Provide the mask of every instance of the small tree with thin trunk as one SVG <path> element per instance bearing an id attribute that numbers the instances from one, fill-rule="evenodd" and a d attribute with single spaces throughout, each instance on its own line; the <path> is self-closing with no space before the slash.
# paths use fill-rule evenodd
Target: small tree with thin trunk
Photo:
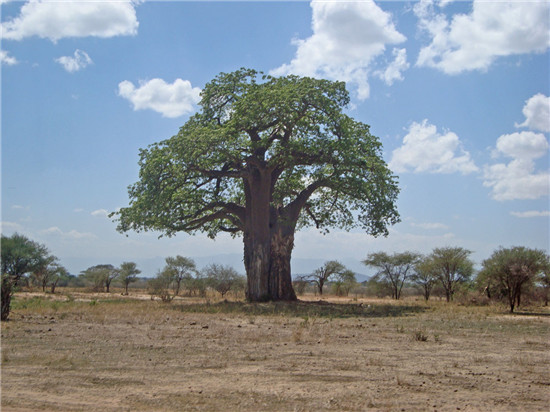
<path id="1" fill-rule="evenodd" d="M 323 295 L 323 289 L 325 284 L 329 279 L 332 276 L 345 271 L 346 269 L 344 265 L 337 261 L 333 260 L 327 262 L 321 267 L 317 269 L 311 274 L 308 277 L 309 280 L 316 285 L 320 295 Z"/>
<path id="2" fill-rule="evenodd" d="M 170 289 L 173 283 L 173 273 L 165 269 L 163 271 L 159 271 L 156 276 L 148 281 L 148 290 L 152 300 L 155 296 L 159 297 L 162 301 L 167 303 L 172 301 L 175 296 L 170 293 Z"/>
<path id="3" fill-rule="evenodd" d="M 507 296 L 511 312 L 521 304 L 521 300 L 522 290 L 535 281 L 537 277 L 547 271 L 550 265 L 550 259 L 547 253 L 541 250 L 532 249 L 523 247 L 514 247 L 510 248 L 501 248 L 493 253 L 491 257 L 483 262 L 483 267 L 480 275 L 495 280 L 505 292 Z"/>
<path id="4" fill-rule="evenodd" d="M 211 264 L 204 269 L 204 273 L 208 280 L 209 285 L 215 290 L 220 293 L 222 298 L 224 298 L 225 294 L 246 280 L 233 268 L 229 266 L 215 264 Z"/>
<path id="5" fill-rule="evenodd" d="M 110 293 L 110 286 L 113 280 L 115 280 L 120 274 L 119 270 L 110 264 L 101 264 L 90 267 L 80 274 L 86 279 L 90 281 L 93 285 L 94 290 L 100 292 L 107 291 L 105 292 Z"/>
<path id="6" fill-rule="evenodd" d="M 9 237 L 1 235 L 1 320 L 4 321 L 8 320 L 11 307 L 11 299 L 18 284 L 25 275 L 33 271 L 42 264 L 43 260 L 48 256 L 48 251 L 45 246 L 33 241 L 22 235 L 16 233 Z"/>
<path id="7" fill-rule="evenodd" d="M 132 262 L 123 262 L 119 269 L 119 279 L 125 288 L 125 295 L 128 295 L 128 290 L 129 284 L 137 280 L 137 275 L 141 273 L 141 272 L 137 267 L 136 263 Z"/>
<path id="8" fill-rule="evenodd" d="M 55 276 L 56 270 L 58 265 L 57 261 L 57 257 L 52 255 L 48 255 L 42 259 L 31 275 L 31 279 L 32 283 L 41 287 L 43 292 L 45 292 L 47 287 L 50 282 L 52 277 Z"/>
<path id="9" fill-rule="evenodd" d="M 191 279 L 194 273 L 196 273 L 196 267 L 195 263 L 192 259 L 178 255 L 175 257 L 166 257 L 166 265 L 164 270 L 171 273 L 173 278 L 174 286 L 174 292 L 175 296 L 178 296 L 180 291 L 182 281 L 185 279 Z"/>
<path id="10" fill-rule="evenodd" d="M 447 302 L 452 300 L 458 284 L 462 283 L 467 281 L 473 273 L 473 262 L 468 258 L 472 252 L 461 247 L 444 247 L 442 248 L 435 248 L 429 258 L 429 263 L 432 267 L 445 292 Z"/>
<path id="11" fill-rule="evenodd" d="M 357 283 L 355 273 L 352 271 L 347 269 L 343 271 L 338 273 L 333 276 L 333 281 L 332 285 L 334 292 L 337 296 L 348 296 L 350 291 Z"/>
<path id="12" fill-rule="evenodd" d="M 410 279 L 412 283 L 418 286 L 422 289 L 424 298 L 427 302 L 429 300 L 432 290 L 435 285 L 437 281 L 437 274 L 435 270 L 429 259 L 423 258 L 415 266 L 415 270 Z"/>
<path id="13" fill-rule="evenodd" d="M 62 266 L 60 265 L 56 265 L 56 266 L 50 277 L 49 283 L 50 289 L 50 293 L 54 294 L 56 288 L 60 281 L 61 282 L 65 282 L 69 280 L 69 274 L 67 270 Z"/>
<path id="14" fill-rule="evenodd" d="M 379 269 L 374 278 L 377 280 L 382 280 L 386 282 L 391 286 L 392 294 L 392 298 L 399 300 L 403 286 L 406 280 L 409 279 L 414 272 L 415 266 L 420 261 L 420 255 L 416 253 L 411 252 L 395 253 L 391 255 L 384 252 L 370 253 L 363 263 L 368 266 Z"/>

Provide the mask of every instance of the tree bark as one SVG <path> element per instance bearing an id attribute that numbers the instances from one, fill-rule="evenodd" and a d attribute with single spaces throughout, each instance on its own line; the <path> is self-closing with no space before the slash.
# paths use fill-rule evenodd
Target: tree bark
<path id="1" fill-rule="evenodd" d="M 1 298 L 1 321 L 7 321 L 9 317 L 11 300 L 14 285 L 8 275 L 2 275 L 1 290 L 0 296 Z"/>
<path id="2" fill-rule="evenodd" d="M 252 234 L 244 234 L 244 262 L 247 275 L 247 290 L 246 294 L 247 300 L 254 302 L 260 302 L 270 300 L 268 275 L 269 277 L 269 256 L 270 245 L 269 238 L 265 239 L 256 239 Z"/>
<path id="3" fill-rule="evenodd" d="M 294 229 L 292 228 L 289 233 L 284 233 L 280 230 L 274 233 L 271 237 L 271 246 L 269 276 L 269 283 L 271 299 L 276 300 L 292 301 L 297 299 L 295 292 L 292 285 L 291 272 L 291 255 L 294 244 Z"/>
<path id="4" fill-rule="evenodd" d="M 297 300 L 292 285 L 290 267 L 291 254 L 293 247 L 295 220 L 291 219 L 283 225 L 279 222 L 284 219 L 280 216 L 277 207 L 271 204 L 272 174 L 268 169 L 254 168 L 251 172 L 250 177 L 244 181 L 246 204 L 246 209 L 243 240 L 244 244 L 244 262 L 247 275 L 247 300 L 254 302 L 288 300 Z"/>

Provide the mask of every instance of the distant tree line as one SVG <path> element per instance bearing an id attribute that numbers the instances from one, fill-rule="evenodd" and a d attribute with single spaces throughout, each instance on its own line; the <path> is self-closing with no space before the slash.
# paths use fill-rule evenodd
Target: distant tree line
<path id="1" fill-rule="evenodd" d="M 294 288 L 298 294 L 304 294 L 309 287 L 321 296 L 329 285 L 332 293 L 339 296 L 346 296 L 360 288 L 367 289 L 379 296 L 401 299 L 404 288 L 411 287 L 420 291 L 427 302 L 435 291 L 440 291 L 448 301 L 452 301 L 458 291 L 474 291 L 490 300 L 505 301 L 512 312 L 521 305 L 525 296 L 537 295 L 547 306 L 550 293 L 550 257 L 546 251 L 523 247 L 499 248 L 487 259 L 482 262 L 481 270 L 476 273 L 470 251 L 460 247 L 444 247 L 435 249 L 426 256 L 410 251 L 390 254 L 383 252 L 370 253 L 363 262 L 366 266 L 376 269 L 375 275 L 367 282 L 361 285 L 357 281 L 355 273 L 336 260 L 328 261 L 310 274 L 294 278 Z M 48 250 L 45 246 L 17 233 L 9 237 L 1 235 L 1 320 L 8 320 L 12 295 L 22 286 L 38 287 L 53 294 L 59 286 L 87 286 L 98 292 L 109 292 L 113 281 L 125 287 L 123 294 L 128 294 L 129 285 L 140 280 L 137 276 L 141 273 L 134 262 L 124 262 L 118 267 L 108 264 L 101 264 L 89 267 L 77 276 L 70 274 Z M 230 266 L 212 264 L 198 271 L 192 259 L 179 256 L 166 258 L 166 265 L 152 278 L 147 280 L 147 288 L 152 297 L 158 296 L 164 301 L 170 301 L 184 291 L 189 296 L 205 296 L 208 289 L 218 292 L 223 299 L 230 292 L 246 292 L 247 279 Z"/>
<path id="2" fill-rule="evenodd" d="M 187 291 L 188 296 L 196 296 L 205 297 L 208 289 L 214 290 L 220 294 L 223 299 L 229 291 L 245 291 L 246 285 L 246 278 L 231 267 L 217 264 L 212 264 L 206 267 L 202 271 L 197 270 L 195 263 L 192 259 L 177 255 L 179 256 L 166 258 L 166 264 L 164 268 L 157 273 L 156 277 L 149 280 L 148 285 L 149 292 L 152 297 L 160 297 L 162 301 L 169 302 L 175 297 L 179 295 L 182 289 Z"/>
<path id="3" fill-rule="evenodd" d="M 475 273 L 474 262 L 469 258 L 472 252 L 461 247 L 435 248 L 427 257 L 411 251 L 390 254 L 382 252 L 371 253 L 362 261 L 365 265 L 376 270 L 375 275 L 362 285 L 363 290 L 367 289 L 381 297 L 389 296 L 397 300 L 401 298 L 404 287 L 411 287 L 421 292 L 427 302 L 434 290 L 440 291 L 448 302 L 452 301 L 458 291 L 475 291 L 493 300 L 506 301 L 512 313 L 521 304 L 522 296 L 538 294 L 547 306 L 550 290 L 550 258 L 546 251 L 522 247 L 500 248 L 487 259 L 483 261 L 481 270 Z M 348 270 L 338 261 L 329 261 L 309 275 L 301 276 L 295 279 L 295 289 L 298 294 L 303 294 L 308 286 L 312 287 L 315 293 L 323 295 L 324 286 L 330 284 L 337 295 L 347 295 L 361 286 L 356 281 L 354 273 Z"/>

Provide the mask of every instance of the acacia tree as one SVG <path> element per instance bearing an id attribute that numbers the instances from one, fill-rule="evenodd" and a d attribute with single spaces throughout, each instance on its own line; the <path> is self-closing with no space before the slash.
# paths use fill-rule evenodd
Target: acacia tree
<path id="1" fill-rule="evenodd" d="M 358 226 L 373 235 L 387 235 L 387 226 L 400 221 L 395 204 L 398 192 L 396 179 L 383 160 L 379 140 L 370 134 L 369 126 L 353 119 L 343 112 L 350 100 L 344 83 L 293 76 L 279 77 L 266 76 L 253 70 L 242 69 L 228 74 L 222 73 L 205 86 L 201 94 L 200 111 L 190 118 L 175 136 L 140 151 L 140 180 L 129 188 L 130 206 L 115 212 L 119 232 L 155 230 L 169 236 L 181 231 L 189 233 L 203 231 L 213 238 L 220 232 L 243 235 L 244 261 L 247 277 L 247 298 L 251 301 L 278 300 L 295 300 L 296 296 L 292 287 L 290 263 L 296 229 L 313 225 L 324 231 L 333 226 L 348 229 Z"/>
<path id="2" fill-rule="evenodd" d="M 1 235 L 1 320 L 4 321 L 9 319 L 11 299 L 18 283 L 26 274 L 35 271 L 44 261 L 49 255 L 45 246 L 33 241 L 22 235 L 16 233 L 9 237 Z"/>
<path id="3" fill-rule="evenodd" d="M 334 275 L 333 288 L 336 295 L 341 296 L 348 296 L 350 291 L 357 283 L 355 273 L 351 270 L 347 269 Z"/>
<path id="4" fill-rule="evenodd" d="M 323 295 L 323 288 L 325 284 L 331 276 L 336 275 L 342 273 L 346 270 L 345 266 L 337 261 L 333 260 L 327 262 L 321 267 L 317 269 L 311 274 L 308 277 L 309 280 L 316 285 L 320 295 Z"/>
<path id="5" fill-rule="evenodd" d="M 494 252 L 490 258 L 483 261 L 483 266 L 480 276 L 494 281 L 500 286 L 507 296 L 510 307 L 510 312 L 513 312 L 516 306 L 520 306 L 522 290 L 525 286 L 535 281 L 536 277 L 547 271 L 550 265 L 550 259 L 547 253 L 541 250 L 532 249 L 523 247 L 514 247 L 510 248 L 501 248 Z"/>
<path id="6" fill-rule="evenodd" d="M 384 252 L 370 253 L 367 258 L 363 262 L 364 264 L 379 269 L 374 278 L 377 280 L 383 280 L 391 285 L 392 294 L 392 298 L 399 300 L 404 283 L 414 274 L 415 266 L 420 260 L 420 255 L 416 253 L 411 252 L 395 253 L 391 255 Z"/>
<path id="7" fill-rule="evenodd" d="M 419 261 L 415 266 L 415 270 L 411 277 L 411 281 L 416 285 L 422 288 L 424 298 L 427 302 L 429 300 L 432 290 L 437 280 L 437 273 L 434 267 L 431 263 L 429 259 L 424 258 Z"/>
<path id="8" fill-rule="evenodd" d="M 220 293 L 222 298 L 231 290 L 239 287 L 243 282 L 243 277 L 233 268 L 229 266 L 215 264 L 211 264 L 205 268 L 203 272 L 208 280 L 209 285 L 218 292 Z"/>
<path id="9" fill-rule="evenodd" d="M 92 282 L 96 291 L 104 291 L 104 288 L 107 293 L 110 293 L 110 286 L 113 280 L 114 280 L 118 277 L 120 273 L 119 269 L 110 264 L 99 264 L 91 267 L 82 272 L 82 276 Z"/>
<path id="10" fill-rule="evenodd" d="M 173 283 L 173 273 L 170 271 L 165 269 L 158 272 L 156 277 L 149 279 L 148 284 L 148 290 L 150 294 L 152 300 L 156 296 L 160 297 L 163 302 L 171 302 L 175 296 L 170 293 L 170 288 Z"/>
<path id="11" fill-rule="evenodd" d="M 50 274 L 49 279 L 50 293 L 54 294 L 57 286 L 60 281 L 64 281 L 65 282 L 69 280 L 69 273 L 66 269 L 66 268 L 60 265 L 56 265 Z"/>
<path id="12" fill-rule="evenodd" d="M 128 290 L 129 284 L 137 280 L 137 275 L 141 273 L 141 270 L 137 269 L 136 263 L 132 262 L 123 262 L 119 269 L 119 279 L 125 288 L 125 295 L 128 295 Z"/>
<path id="13" fill-rule="evenodd" d="M 188 279 L 188 280 L 192 278 L 192 274 L 196 272 L 196 267 L 195 263 L 192 259 L 178 255 L 175 257 L 169 257 L 165 258 L 166 264 L 164 271 L 171 273 L 175 287 L 174 291 L 175 297 L 179 294 L 181 283 L 184 279 Z"/>
<path id="14" fill-rule="evenodd" d="M 447 302 L 452 300 L 458 284 L 467 281 L 473 273 L 473 262 L 468 258 L 472 252 L 461 247 L 444 247 L 442 248 L 435 248 L 428 258 L 428 263 L 432 268 L 438 279 L 444 288 Z"/>

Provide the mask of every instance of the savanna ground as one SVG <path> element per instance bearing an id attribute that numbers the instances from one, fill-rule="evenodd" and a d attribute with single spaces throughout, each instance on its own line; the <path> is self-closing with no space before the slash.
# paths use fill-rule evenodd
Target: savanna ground
<path id="1" fill-rule="evenodd" d="M 416 411 L 547 411 L 550 400 L 550 311 L 540 307 L 510 316 L 504 306 L 462 306 L 455 303 L 407 301 L 397 303 L 387 300 L 326 298 L 320 303 L 302 301 L 294 304 L 248 304 L 240 302 L 208 302 L 198 299 L 181 299 L 165 304 L 134 293 L 127 299 L 115 294 L 92 295 L 75 293 L 54 296 L 25 294 L 16 295 L 10 321 L 2 323 L 2 411 L 66 411 L 91 410 L 114 411 L 180 411 L 184 410 L 307 411 L 327 410 L 348 411 L 379 410 Z"/>

